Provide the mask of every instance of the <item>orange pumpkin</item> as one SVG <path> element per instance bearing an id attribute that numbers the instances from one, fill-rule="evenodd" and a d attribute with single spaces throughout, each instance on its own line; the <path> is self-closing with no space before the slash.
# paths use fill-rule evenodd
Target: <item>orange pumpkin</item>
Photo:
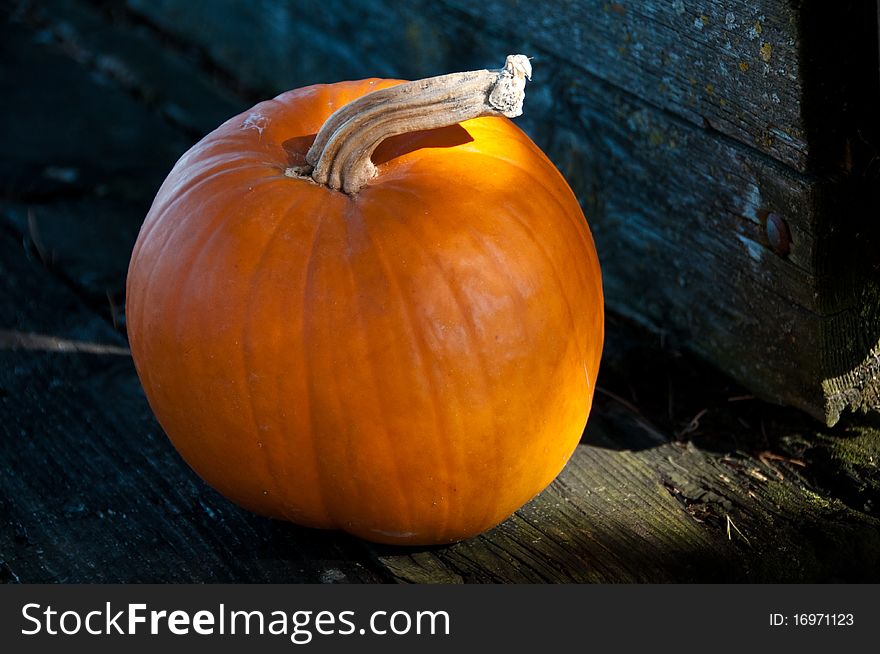
<path id="1" fill-rule="evenodd" d="M 379 543 L 419 544 L 453 542 L 495 526 L 548 485 L 561 470 L 580 439 L 591 405 L 603 340 L 603 299 L 596 250 L 577 200 L 558 171 L 532 141 L 507 118 L 521 108 L 522 58 L 504 68 L 406 83 L 378 79 L 314 86 L 285 93 L 227 121 L 184 154 L 161 187 L 143 226 L 132 255 L 127 287 L 127 321 L 133 357 L 150 405 L 176 448 L 197 473 L 231 500 L 255 512 L 318 528 L 338 528 Z M 321 177 L 313 146 L 347 148 L 341 127 L 362 121 L 347 143 L 359 160 L 361 180 L 347 186 L 355 166 L 349 161 Z M 484 88 L 487 72 L 519 85 L 520 95 L 503 109 L 485 104 L 496 87 Z M 448 100 L 479 77 L 480 91 L 467 91 L 483 109 L 455 112 Z M 345 106 L 336 116 L 336 131 L 322 130 L 333 111 Z"/>

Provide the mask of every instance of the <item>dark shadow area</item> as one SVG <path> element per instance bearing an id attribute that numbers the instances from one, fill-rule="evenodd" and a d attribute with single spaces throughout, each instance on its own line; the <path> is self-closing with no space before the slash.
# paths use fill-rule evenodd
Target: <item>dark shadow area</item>
<path id="1" fill-rule="evenodd" d="M 837 4 L 817 3 L 803 6 L 799 35 L 802 43 L 800 63 L 805 95 L 802 102 L 807 140 L 811 145 L 809 166 L 812 173 L 827 175 L 838 182 L 820 187 L 819 202 L 824 214 L 835 218 L 818 224 L 816 261 L 819 269 L 818 289 L 822 311 L 828 315 L 822 334 L 827 350 L 823 362 L 825 378 L 838 378 L 829 401 L 831 417 L 847 408 L 863 410 L 880 405 L 880 363 L 875 356 L 880 344 L 880 223 L 876 218 L 880 212 L 880 124 L 877 119 L 880 102 L 880 20 L 876 3 L 851 1 Z"/>
<path id="2" fill-rule="evenodd" d="M 607 319 L 606 342 L 594 403 L 594 416 L 628 413 L 650 427 L 641 440 L 629 442 L 602 443 L 603 446 L 637 450 L 670 441 L 691 442 L 703 449 L 720 453 L 739 449 L 752 450 L 772 447 L 772 435 L 782 427 L 810 432 L 820 427 L 816 421 L 803 413 L 763 401 L 710 365 L 693 356 L 668 347 L 661 337 L 648 335 L 644 330 L 627 319 L 609 313 Z M 591 442 L 589 427 L 585 433 L 584 442 Z"/>
<path id="3" fill-rule="evenodd" d="M 471 135 L 461 125 L 457 124 L 437 129 L 414 132 L 392 137 L 381 143 L 372 156 L 373 163 L 378 166 L 389 162 L 396 158 L 420 149 L 433 148 L 449 148 L 473 142 Z"/>
<path id="4" fill-rule="evenodd" d="M 295 137 L 286 140 L 281 144 L 288 154 L 288 165 L 292 167 L 298 167 L 306 165 L 306 154 L 314 142 L 317 134 L 312 134 Z"/>
<path id="5" fill-rule="evenodd" d="M 434 148 L 449 148 L 473 142 L 473 138 L 464 128 L 457 124 L 437 129 L 426 130 L 404 134 L 392 137 L 386 140 L 379 145 L 371 158 L 373 163 L 377 166 L 388 163 L 397 158 L 421 149 Z M 282 144 L 288 155 L 289 166 L 302 166 L 306 164 L 306 154 L 314 142 L 317 134 L 310 134 L 287 139 Z"/>

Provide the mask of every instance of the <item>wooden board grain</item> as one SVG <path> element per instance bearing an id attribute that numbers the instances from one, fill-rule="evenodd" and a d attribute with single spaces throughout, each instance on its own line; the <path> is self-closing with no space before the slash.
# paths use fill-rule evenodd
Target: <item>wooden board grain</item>
<path id="1" fill-rule="evenodd" d="M 524 0 L 492 0 L 476 3 L 465 0 L 445 0 L 473 23 L 476 32 L 484 31 L 557 58 L 576 69 L 626 91 L 657 108 L 719 132 L 800 171 L 827 172 L 844 168 L 848 143 L 858 141 L 860 105 L 876 80 L 876 46 L 875 11 L 870 2 L 803 3 L 790 0 L 719 0 L 650 2 L 590 0 L 547 2 L 537 6 Z"/>
<path id="2" fill-rule="evenodd" d="M 447 0 L 450 5 L 473 19 L 485 30 L 515 35 L 524 43 L 530 43 L 594 77 L 624 89 L 659 108 L 675 113 L 697 125 L 708 124 L 721 132 L 803 170 L 810 154 L 800 102 L 804 94 L 799 52 L 801 8 L 787 0 L 770 0 L 758 3 L 746 0 L 690 2 L 608 2 L 596 0 L 542 3 L 539 8 L 526 1 L 493 0 L 477 3 L 460 0 Z"/>
<path id="3" fill-rule="evenodd" d="M 653 106 L 700 126 L 705 124 L 798 170 L 830 170 L 842 166 L 847 141 L 858 138 L 847 98 L 859 93 L 875 68 L 870 29 L 876 18 L 870 2 L 802 3 L 789 0 L 720 0 L 649 2 L 590 0 L 551 0 L 537 4 L 523 0 L 505 0 L 396 3 L 385 0 L 338 0 L 327 3 L 294 5 L 272 1 L 242 5 L 224 0 L 214 3 L 214 11 L 233 20 L 207 21 L 201 6 L 173 1 L 128 0 L 128 5 L 154 23 L 201 48 L 228 70 L 262 88 L 275 91 L 309 83 L 368 76 L 423 76 L 449 71 L 456 63 L 485 68 L 508 52 L 521 51 L 541 59 L 545 55 L 556 57 L 583 74 L 624 89 Z M 505 46 L 500 52 L 487 48 L 487 43 L 500 40 Z"/>
<path id="4" fill-rule="evenodd" d="M 305 83 L 368 75 L 411 77 L 489 65 L 506 52 L 534 53 L 534 79 L 529 89 L 521 125 L 562 169 L 588 213 L 604 267 L 608 306 L 698 352 L 766 398 L 800 407 L 826 422 L 835 423 L 844 407 L 880 409 L 880 382 L 873 381 L 880 331 L 874 286 L 861 282 L 872 268 L 830 244 L 860 237 L 856 224 L 871 220 L 871 212 L 851 201 L 853 184 L 878 157 L 871 108 L 877 108 L 875 15 L 866 2 L 796 4 L 790 0 L 675 2 L 529 2 L 447 0 L 440 3 L 335 2 L 321 9 L 270 2 L 242 7 L 223 2 L 216 7 L 267 40 L 256 43 L 235 34 L 223 20 L 204 29 L 199 5 L 128 0 L 133 11 L 180 38 L 196 43 L 226 68 L 271 90 Z M 771 214 L 789 236 L 781 254 L 772 249 L 766 223 Z M 328 55 L 322 62 L 308 57 L 291 67 L 294 43 Z M 286 62 L 278 69 L 270 64 L 278 55 Z"/>
<path id="5" fill-rule="evenodd" d="M 148 108 L 130 98 L 129 94 L 75 61 L 60 48 L 47 44 L 37 47 L 38 36 L 21 22 L 10 22 L 3 16 L 0 56 L 4 63 L 0 70 L 0 93 L 8 110 L 16 109 L 16 116 L 0 124 L 0 178 L 4 197 L 8 199 L 69 197 L 86 192 L 119 195 L 149 201 L 173 163 L 190 141 Z M 37 78 L 42 84 L 31 84 Z M 88 93 L 97 88 L 95 96 Z"/>
<path id="6" fill-rule="evenodd" d="M 239 88 L 229 88 L 229 79 L 218 80 L 198 68 L 198 53 L 180 51 L 170 47 L 157 48 L 154 34 L 146 27 L 126 19 L 114 4 L 91 3 L 78 0 L 52 0 L 28 5 L 23 12 L 30 24 L 43 30 L 46 38 L 50 39 L 69 56 L 135 99 L 143 106 L 153 110 L 195 141 L 231 116 L 237 114 L 251 105 L 238 94 Z"/>
<path id="7" fill-rule="evenodd" d="M 582 200 L 600 252 L 608 305 L 712 361 L 758 393 L 823 417 L 821 335 L 824 316 L 820 293 L 824 280 L 815 274 L 817 207 L 815 197 L 823 183 L 800 175 L 741 146 L 653 110 L 612 86 L 578 83 L 561 68 L 554 71 L 550 96 L 566 98 L 570 113 L 536 127 L 551 157 L 561 166 Z M 791 235 L 790 251 L 782 257 L 770 244 L 766 223 L 771 213 L 782 219 Z"/>

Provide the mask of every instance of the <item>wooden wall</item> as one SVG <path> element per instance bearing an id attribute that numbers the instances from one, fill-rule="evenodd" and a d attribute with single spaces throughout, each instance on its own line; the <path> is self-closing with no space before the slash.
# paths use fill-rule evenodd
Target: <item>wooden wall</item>
<path id="1" fill-rule="evenodd" d="M 581 200 L 600 250 L 608 308 L 655 330 L 665 343 L 697 352 L 764 397 L 801 408 L 833 424 L 846 406 L 865 409 L 880 407 L 875 379 L 880 371 L 880 314 L 873 254 L 879 165 L 874 114 L 879 113 L 876 6 L 864 0 L 812 4 L 793 0 L 721 0 L 652 2 L 461 0 L 398 2 L 390 0 L 333 0 L 317 3 L 279 1 L 190 3 L 173 0 L 127 0 L 130 8 L 234 75 L 259 96 L 311 83 L 372 76 L 414 78 L 453 70 L 497 66 L 509 52 L 533 55 L 535 72 L 521 124 L 564 172 Z"/>

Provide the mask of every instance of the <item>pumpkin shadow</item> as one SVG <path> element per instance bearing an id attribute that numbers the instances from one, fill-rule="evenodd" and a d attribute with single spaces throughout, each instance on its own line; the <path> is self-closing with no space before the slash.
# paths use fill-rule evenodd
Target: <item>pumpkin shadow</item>
<path id="1" fill-rule="evenodd" d="M 448 148 L 466 144 L 474 141 L 473 137 L 460 124 L 450 126 L 408 133 L 388 138 L 379 145 L 372 157 L 373 163 L 378 166 L 387 163 L 392 160 L 421 149 Z"/>
<path id="2" fill-rule="evenodd" d="M 288 166 L 293 167 L 302 166 L 306 164 L 306 154 L 314 142 L 317 135 L 315 132 L 311 134 L 305 135 L 290 138 L 282 142 L 282 146 L 288 154 Z"/>
<path id="3" fill-rule="evenodd" d="M 451 126 L 402 134 L 388 138 L 379 145 L 371 158 L 373 163 L 378 166 L 421 149 L 451 148 L 473 142 L 475 140 L 466 129 L 457 124 Z M 305 165 L 307 152 L 314 142 L 317 134 L 313 133 L 290 138 L 282 142 L 282 146 L 288 154 L 288 165 L 292 167 Z"/>
<path id="4" fill-rule="evenodd" d="M 714 454 L 730 454 L 738 451 L 759 452 L 779 447 L 785 435 L 793 430 L 809 432 L 817 427 L 812 418 L 798 411 L 763 401 L 707 362 L 682 354 L 680 340 L 670 334 L 660 342 L 634 323 L 613 314 L 606 314 L 606 339 L 591 411 L 581 440 L 581 444 L 612 450 L 642 451 L 672 442 L 687 443 Z"/>

